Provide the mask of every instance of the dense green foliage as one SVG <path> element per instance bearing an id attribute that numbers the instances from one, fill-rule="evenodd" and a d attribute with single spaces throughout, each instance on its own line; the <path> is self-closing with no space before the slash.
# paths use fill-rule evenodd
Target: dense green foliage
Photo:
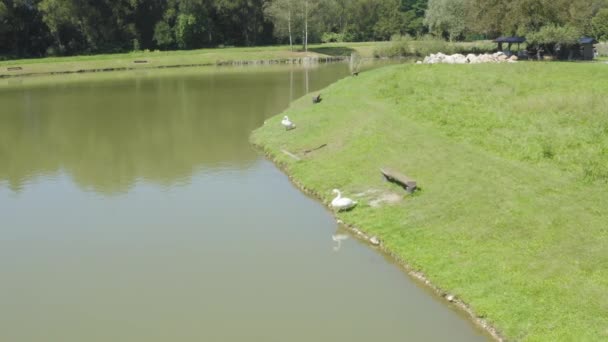
<path id="1" fill-rule="evenodd" d="M 335 41 L 354 41 L 387 40 L 394 34 L 420 34 L 425 30 L 421 23 L 427 0 L 166 0 L 0 0 L 0 56 L 17 57 L 86 54 L 105 52 L 120 52 L 142 49 L 192 49 L 217 46 L 248 46 L 281 43 L 302 43 L 306 41 L 319 42 L 323 36 Z"/>
<path id="2" fill-rule="evenodd" d="M 312 105 L 308 96 L 292 105 L 288 111 L 267 121 L 253 136 L 253 140 L 283 165 L 291 176 L 326 201 L 331 200 L 331 189 L 338 188 L 359 201 L 359 206 L 350 212 L 337 214 L 340 219 L 380 238 L 385 247 L 422 272 L 435 284 L 469 304 L 476 313 L 496 326 L 508 341 L 602 341 L 608 339 L 608 253 L 605 247 L 608 242 L 608 114 L 605 109 L 608 103 L 603 91 L 608 85 L 608 71 L 603 64 L 517 63 L 513 64 L 451 65 L 405 65 L 383 68 L 343 80 L 322 91 L 325 99 L 320 105 Z M 391 167 L 417 180 L 422 189 L 412 197 L 395 185 L 382 181 L 379 167 Z M 373 207 L 373 202 L 391 194 L 400 194 L 402 201 Z M 297 124 L 297 129 L 287 132 L 281 128 L 280 121 L 285 114 Z M 324 149 L 309 153 L 303 152 L 321 144 L 328 144 Z M 284 154 L 282 149 L 302 157 L 298 162 Z"/>
<path id="3" fill-rule="evenodd" d="M 465 55 L 471 53 L 477 54 L 493 52 L 496 48 L 496 44 L 487 40 L 471 42 L 448 42 L 440 38 L 428 35 L 415 39 L 408 35 L 403 36 L 395 35 L 392 38 L 390 43 L 378 44 L 373 53 L 375 57 L 383 58 L 386 57 L 390 58 L 399 57 L 424 57 L 434 53 L 440 52 L 448 54 L 460 53 Z"/>
<path id="4" fill-rule="evenodd" d="M 592 20 L 593 35 L 598 39 L 604 40 L 608 40 L 608 8 L 602 8 Z"/>
<path id="5" fill-rule="evenodd" d="M 514 0 L 509 2 L 498 0 L 172 0 L 0 0 L 0 56 L 16 57 L 83 54 L 127 51 L 143 49 L 192 49 L 217 46 L 248 46 L 281 43 L 302 44 L 306 47 L 308 42 L 330 42 L 388 40 L 395 34 L 417 36 L 428 33 L 453 41 L 468 38 L 490 38 L 503 34 L 533 35 L 548 25 L 571 28 L 581 34 L 607 39 L 608 0 Z"/>

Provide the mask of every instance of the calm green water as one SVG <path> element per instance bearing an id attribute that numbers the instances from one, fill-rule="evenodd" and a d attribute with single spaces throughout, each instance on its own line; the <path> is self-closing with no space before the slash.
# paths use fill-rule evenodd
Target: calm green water
<path id="1" fill-rule="evenodd" d="M 117 73 L 0 81 L 0 341 L 423 341 L 470 341 L 486 339 L 466 319 L 414 284 L 399 268 L 369 247 L 349 238 L 336 250 L 332 235 L 341 232 L 328 211 L 293 187 L 286 177 L 248 145 L 249 132 L 286 107 L 290 100 L 326 86 L 349 73 L 345 64 L 334 64 L 307 70 L 296 67 L 158 70 L 147 73 Z"/>

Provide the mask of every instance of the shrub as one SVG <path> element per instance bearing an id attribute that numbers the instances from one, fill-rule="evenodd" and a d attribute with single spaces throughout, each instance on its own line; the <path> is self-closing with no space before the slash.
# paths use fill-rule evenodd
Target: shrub
<path id="1" fill-rule="evenodd" d="M 528 45 L 533 46 L 536 50 L 540 50 L 548 52 L 555 58 L 563 57 L 565 56 L 560 56 L 566 51 L 570 51 L 566 48 L 577 44 L 581 34 L 580 30 L 572 26 L 559 26 L 551 24 L 543 27 L 538 31 L 527 34 Z"/>
<path id="2" fill-rule="evenodd" d="M 580 31 L 576 28 L 571 26 L 567 26 L 547 25 L 540 29 L 539 31 L 528 34 L 527 39 L 530 44 L 536 44 L 540 45 L 547 44 L 555 44 L 572 45 L 576 44 L 581 36 Z"/>
<path id="3" fill-rule="evenodd" d="M 406 56 L 410 54 L 411 41 L 412 41 L 411 37 L 407 35 L 403 36 L 399 35 L 395 35 L 391 37 L 391 41 L 389 44 L 376 49 L 374 52 L 374 56 L 379 58 L 386 57 L 402 57 Z"/>
<path id="4" fill-rule="evenodd" d="M 431 35 L 427 35 L 414 39 L 409 36 L 394 35 L 391 39 L 390 44 L 379 48 L 374 51 L 374 57 L 423 57 L 440 52 L 446 54 L 450 54 L 459 53 L 464 54 L 473 53 L 478 54 L 491 52 L 495 49 L 495 45 L 491 41 L 464 42 L 450 43 L 440 38 L 435 37 Z"/>
<path id="5" fill-rule="evenodd" d="M 424 57 L 436 53 L 441 52 L 447 54 L 451 54 L 456 52 L 455 47 L 454 49 L 455 44 L 451 44 L 443 39 L 439 38 L 429 35 L 424 35 L 421 39 L 416 41 L 413 48 L 411 52 L 415 56 L 420 57 Z"/>
<path id="6" fill-rule="evenodd" d="M 338 42 L 344 42 L 345 40 L 345 35 L 341 33 L 327 32 L 326 32 L 322 34 L 321 40 L 323 43 Z"/>

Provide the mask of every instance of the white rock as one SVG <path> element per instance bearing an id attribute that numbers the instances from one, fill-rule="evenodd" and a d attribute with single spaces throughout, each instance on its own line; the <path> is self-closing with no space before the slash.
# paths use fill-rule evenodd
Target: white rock
<path id="1" fill-rule="evenodd" d="M 456 64 L 465 64 L 466 62 L 466 57 L 464 55 L 460 54 L 456 54 L 452 55 L 452 57 L 454 60 Z"/>
<path id="2" fill-rule="evenodd" d="M 454 302 L 455 298 L 455 296 L 451 294 L 450 294 L 446 296 L 446 299 L 450 302 Z"/>
<path id="3" fill-rule="evenodd" d="M 435 64 L 439 63 L 452 64 L 465 64 L 469 63 L 473 64 L 480 63 L 496 63 L 513 62 L 517 61 L 517 56 L 507 57 L 503 52 L 498 52 L 491 54 L 480 54 L 482 55 L 469 54 L 465 56 L 461 54 L 447 55 L 439 52 L 436 54 L 430 54 L 429 56 L 425 57 L 423 61 L 418 61 L 417 64 Z"/>
<path id="4" fill-rule="evenodd" d="M 376 246 L 380 245 L 380 243 L 379 239 L 375 236 L 371 238 L 369 239 L 371 240 L 369 240 L 372 245 Z"/>

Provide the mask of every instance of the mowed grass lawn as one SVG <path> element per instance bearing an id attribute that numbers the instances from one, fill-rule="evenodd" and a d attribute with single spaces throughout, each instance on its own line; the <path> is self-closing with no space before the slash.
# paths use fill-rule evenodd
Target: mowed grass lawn
<path id="1" fill-rule="evenodd" d="M 218 48 L 178 51 L 153 51 L 147 52 L 141 51 L 119 54 L 90 55 L 67 57 L 54 57 L 31 59 L 0 61 L 0 76 L 13 76 L 65 72 L 88 71 L 106 69 L 141 68 L 149 68 L 173 66 L 198 65 L 213 65 L 220 61 L 235 61 L 268 60 L 307 57 L 350 56 L 351 52 L 356 51 L 364 57 L 372 57 L 374 49 L 386 43 L 380 42 L 369 42 L 367 43 L 338 43 L 309 45 L 309 52 L 302 51 L 301 46 L 295 46 L 293 51 L 287 46 L 242 47 Z M 17 66 L 22 70 L 8 70 Z M 147 61 L 147 63 L 135 63 L 136 60 L 141 61 Z"/>
<path id="2" fill-rule="evenodd" d="M 576 341 L 608 340 L 608 66 L 597 63 L 519 63 L 494 65 L 401 65 L 386 67 L 342 80 L 323 91 L 324 102 L 313 106 L 308 96 L 296 102 L 285 112 L 298 128 L 287 132 L 280 125 L 282 114 L 271 119 L 252 135 L 253 142 L 261 146 L 299 182 L 322 196 L 324 201 L 332 200 L 331 188 L 339 188 L 350 196 L 373 189 L 386 193 L 404 194 L 401 202 L 375 208 L 368 204 L 380 194 L 367 192 L 355 210 L 337 215 L 343 220 L 381 238 L 385 246 L 428 277 L 433 283 L 469 304 L 478 315 L 487 319 L 509 340 Z M 382 180 L 378 169 L 387 165 L 416 179 L 423 190 L 411 196 L 396 186 Z M 297 161 L 282 153 L 283 149 L 299 155 L 303 160 Z M 307 154 L 303 151 L 328 143 L 326 148 Z"/>

